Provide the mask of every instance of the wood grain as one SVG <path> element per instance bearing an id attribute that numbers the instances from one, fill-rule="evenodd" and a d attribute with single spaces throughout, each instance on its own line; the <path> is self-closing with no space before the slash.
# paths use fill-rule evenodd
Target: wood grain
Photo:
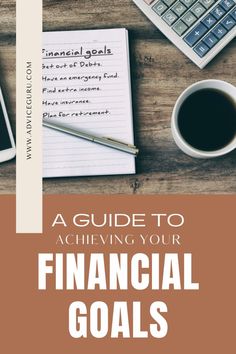
<path id="1" fill-rule="evenodd" d="M 78 0 L 44 0 L 44 30 L 71 30 L 89 28 L 127 27 L 130 32 L 130 39 L 134 116 L 136 143 L 141 152 L 137 160 L 137 174 L 133 176 L 127 176 L 49 179 L 44 181 L 44 192 L 48 194 L 59 193 L 93 194 L 104 193 L 146 194 L 199 193 L 236 193 L 236 151 L 224 157 L 211 160 L 197 160 L 184 155 L 175 145 L 172 138 L 170 128 L 170 119 L 173 106 L 179 94 L 189 85 L 199 80 L 211 78 L 226 80 L 236 86 L 236 39 L 232 41 L 204 70 L 200 70 L 193 64 L 162 35 L 146 18 L 130 0 L 96 0 L 90 1 Z M 0 36 L 0 59 L 1 81 L 6 98 L 11 120 L 14 126 L 15 118 L 15 40 L 14 1 L 0 1 L 3 18 L 1 25 L 2 30 Z M 0 193 L 15 193 L 15 164 L 13 160 L 0 166 Z"/>

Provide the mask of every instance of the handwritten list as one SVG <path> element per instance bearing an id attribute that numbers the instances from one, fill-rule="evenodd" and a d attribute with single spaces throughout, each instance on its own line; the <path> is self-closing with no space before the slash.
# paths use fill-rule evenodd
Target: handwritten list
<path id="1" fill-rule="evenodd" d="M 133 125 L 131 95 L 128 36 L 127 31 L 123 29 L 78 31 L 64 32 L 44 32 L 43 43 L 43 119 L 98 136 L 109 137 L 127 143 L 133 144 Z M 49 128 L 44 128 L 43 135 L 43 177 L 77 176 L 126 174 L 135 173 L 135 162 L 133 156 L 53 130 Z"/>

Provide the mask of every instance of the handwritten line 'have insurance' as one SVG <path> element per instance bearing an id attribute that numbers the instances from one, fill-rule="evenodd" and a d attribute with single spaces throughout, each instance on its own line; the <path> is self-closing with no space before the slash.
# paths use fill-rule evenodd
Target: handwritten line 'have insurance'
<path id="1" fill-rule="evenodd" d="M 44 33 L 43 57 L 43 119 L 66 125 L 99 136 L 111 137 L 124 142 L 133 144 L 133 127 L 131 97 L 128 38 L 127 31 L 123 29 L 111 30 L 76 31 L 68 32 L 50 32 Z M 44 127 L 43 158 L 43 165 L 44 177 L 99 175 L 126 174 L 135 173 L 135 166 L 134 157 L 127 154 L 70 136 Z"/>

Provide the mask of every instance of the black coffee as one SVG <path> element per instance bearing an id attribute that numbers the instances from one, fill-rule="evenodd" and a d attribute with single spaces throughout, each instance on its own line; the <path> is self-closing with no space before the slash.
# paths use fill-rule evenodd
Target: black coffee
<path id="1" fill-rule="evenodd" d="M 188 144 L 197 149 L 205 151 L 214 151 L 222 148 L 229 144 L 232 141 L 236 134 L 236 106 L 232 98 L 220 91 L 215 89 L 202 89 L 192 94 L 185 100 L 180 109 L 178 117 L 178 124 L 180 132 L 182 136 Z"/>

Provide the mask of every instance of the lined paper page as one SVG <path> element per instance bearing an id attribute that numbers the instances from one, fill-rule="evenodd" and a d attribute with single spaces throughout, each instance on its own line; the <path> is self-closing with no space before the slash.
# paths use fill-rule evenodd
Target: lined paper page
<path id="1" fill-rule="evenodd" d="M 125 29 L 75 31 L 69 32 L 45 32 L 43 38 L 43 119 L 99 136 L 109 137 L 127 143 L 133 144 L 133 125 L 131 95 L 128 35 Z M 43 177 L 77 176 L 127 174 L 135 173 L 135 158 L 131 155 L 68 135 L 45 127 L 43 133 Z"/>

